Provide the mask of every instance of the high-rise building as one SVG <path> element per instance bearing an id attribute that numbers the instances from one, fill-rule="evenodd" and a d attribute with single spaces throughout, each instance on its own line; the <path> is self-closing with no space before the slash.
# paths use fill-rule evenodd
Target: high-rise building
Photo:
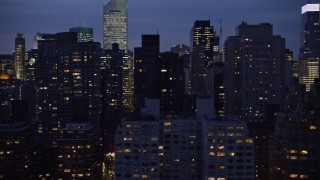
<path id="1" fill-rule="evenodd" d="M 0 76 L 3 78 L 0 78 L 1 79 L 6 77 L 11 78 L 13 78 L 10 76 L 13 76 L 14 72 L 14 66 L 13 55 L 7 54 L 0 54 Z"/>
<path id="2" fill-rule="evenodd" d="M 225 85 L 224 78 L 225 64 L 221 61 L 216 61 L 218 62 L 214 62 L 213 66 L 214 67 L 207 71 L 206 86 L 207 94 L 211 97 L 213 98 L 216 111 L 218 116 L 224 116 L 225 114 Z"/>
<path id="3" fill-rule="evenodd" d="M 158 91 L 160 91 L 160 107 L 161 111 L 181 111 L 183 106 L 184 91 L 183 62 L 183 58 L 178 56 L 178 54 L 170 52 L 169 52 L 160 53 L 159 65 L 160 65 L 159 83 L 159 87 Z"/>
<path id="4" fill-rule="evenodd" d="M 25 80 L 26 77 L 25 72 L 25 39 L 23 34 L 17 34 L 16 38 L 15 39 L 15 62 L 14 60 L 15 75 L 16 79 Z"/>
<path id="5" fill-rule="evenodd" d="M 249 25 L 243 22 L 242 24 L 238 26 L 236 36 L 228 37 L 225 43 L 225 57 L 226 69 L 227 71 L 225 76 L 226 80 L 225 84 L 226 92 L 226 113 L 228 116 L 235 117 L 251 122 L 263 121 L 263 111 L 265 103 L 281 105 L 283 103 L 285 83 L 285 65 L 286 59 L 285 54 L 286 50 L 285 45 L 285 39 L 278 35 L 273 35 L 273 28 L 271 24 L 265 23 L 257 25 Z"/>
<path id="6" fill-rule="evenodd" d="M 95 134 L 97 143 L 95 149 L 99 149 L 100 115 L 100 60 L 101 52 L 100 43 L 94 42 L 77 42 L 77 33 L 71 32 L 57 33 L 57 40 L 42 40 L 38 41 L 38 59 L 36 65 L 37 102 L 37 117 L 39 122 L 38 131 L 43 137 L 44 140 L 45 158 L 49 159 L 53 159 L 55 154 L 50 152 L 57 142 L 57 137 L 61 129 L 66 128 L 67 123 L 76 122 L 78 123 L 87 122 L 94 124 L 96 134 Z M 49 160 L 43 167 L 49 174 L 53 175 L 54 162 Z"/>
<path id="7" fill-rule="evenodd" d="M 288 102 L 285 111 L 281 111 L 276 113 L 275 131 L 269 136 L 269 179 L 279 180 L 286 179 L 318 179 L 320 176 L 320 163 L 318 160 L 320 157 L 319 147 L 320 149 L 320 125 L 319 121 L 320 115 L 320 96 L 319 79 L 314 82 L 316 86 L 315 91 L 311 93 L 301 93 L 302 97 L 298 92 L 292 92 L 290 98 L 287 98 Z"/>
<path id="8" fill-rule="evenodd" d="M 106 49 L 112 49 L 112 44 L 114 43 L 118 43 L 119 45 L 119 49 L 125 50 L 127 51 L 128 44 L 127 43 L 127 18 L 128 4 L 128 0 L 110 0 L 108 4 L 103 7 L 103 21 L 104 25 L 103 34 L 103 48 Z"/>
<path id="9" fill-rule="evenodd" d="M 212 67 L 213 59 L 213 45 L 214 33 L 213 26 L 210 25 L 210 21 L 195 21 L 195 22 L 192 28 L 191 27 L 190 36 L 191 40 L 190 41 L 191 52 L 192 52 L 198 47 L 202 47 L 204 52 L 205 62 L 205 69 L 210 68 Z"/>
<path id="10" fill-rule="evenodd" d="M 301 10 L 302 17 L 300 35 L 300 41 L 299 64 L 299 83 L 306 85 L 306 91 L 310 91 L 310 87 L 314 82 L 314 78 L 319 78 L 320 46 L 319 47 L 320 41 L 320 4 L 307 4 L 302 7 L 302 12 Z"/>
<path id="11" fill-rule="evenodd" d="M 104 135 L 105 139 L 104 144 L 105 151 L 110 152 L 114 152 L 114 137 L 116 128 L 119 124 L 121 119 L 125 117 L 127 114 L 133 110 L 133 96 L 132 73 L 132 68 L 131 57 L 123 50 L 119 49 L 118 44 L 114 43 L 112 49 L 106 49 L 103 53 L 101 59 L 101 77 L 102 117 L 102 123 Z"/>
<path id="12" fill-rule="evenodd" d="M 135 108 L 139 108 L 143 107 L 145 98 L 154 99 L 159 99 L 159 95 L 160 95 L 158 79 L 159 79 L 159 66 L 160 44 L 159 40 L 160 36 L 158 35 L 142 35 L 142 47 L 136 47 L 134 50 L 134 94 Z"/>
<path id="13" fill-rule="evenodd" d="M 93 42 L 93 28 L 81 27 L 75 27 L 73 28 L 69 28 L 69 32 L 74 32 L 78 33 L 77 38 L 78 36 L 78 42 Z"/>

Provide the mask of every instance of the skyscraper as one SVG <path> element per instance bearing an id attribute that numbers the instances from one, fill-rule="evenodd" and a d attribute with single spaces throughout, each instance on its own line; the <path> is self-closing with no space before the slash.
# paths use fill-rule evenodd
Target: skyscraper
<path id="1" fill-rule="evenodd" d="M 155 98 L 159 98 L 160 92 L 156 90 L 159 90 L 159 85 L 158 81 L 159 75 L 159 48 L 160 44 L 159 40 L 160 36 L 158 35 L 142 35 L 142 47 L 136 47 L 134 50 L 134 88 L 135 108 L 143 107 L 144 103 L 144 98 L 154 99 Z"/>
<path id="2" fill-rule="evenodd" d="M 119 49 L 126 50 L 127 50 L 127 15 L 128 1 L 126 0 L 111 0 L 108 4 L 104 6 L 103 13 L 103 21 L 104 25 L 103 34 L 104 38 L 103 43 L 103 48 L 106 49 L 112 49 L 112 44 L 114 43 L 118 43 L 119 45 Z"/>
<path id="3" fill-rule="evenodd" d="M 17 34 L 16 38 L 15 39 L 15 59 L 14 63 L 15 71 L 15 75 L 16 79 L 25 80 L 25 68 L 24 64 L 25 58 L 25 39 L 23 34 Z"/>
<path id="4" fill-rule="evenodd" d="M 314 83 L 314 79 L 319 77 L 320 45 L 320 4 L 307 4 L 302 7 L 302 17 L 300 37 L 300 43 L 299 64 L 300 68 L 299 73 L 299 83 L 306 85 L 306 91 L 310 91 L 310 86 Z"/>
<path id="5" fill-rule="evenodd" d="M 246 120 L 250 122 L 263 121 L 263 111 L 265 104 L 269 103 L 276 104 L 281 104 L 284 96 L 285 74 L 285 63 L 286 59 L 285 54 L 286 50 L 285 45 L 285 39 L 278 35 L 273 35 L 273 27 L 271 24 L 265 23 L 257 25 L 249 25 L 244 22 L 236 28 L 237 36 L 228 37 L 225 43 L 225 60 L 227 72 L 225 85 L 226 87 L 226 107 L 227 115 Z"/>
<path id="6" fill-rule="evenodd" d="M 81 27 L 76 27 L 72 28 L 69 28 L 69 32 L 74 32 L 78 33 L 77 38 L 78 36 L 78 42 L 92 42 L 93 40 L 93 28 Z"/>
<path id="7" fill-rule="evenodd" d="M 100 60 L 101 52 L 100 43 L 94 42 L 77 42 L 77 33 L 72 32 L 58 33 L 56 40 L 40 40 L 38 43 L 38 59 L 36 65 L 36 80 L 38 96 L 37 101 L 37 114 L 39 122 L 38 132 L 44 137 L 45 159 L 53 159 L 55 155 L 51 152 L 53 148 L 57 148 L 57 138 L 62 129 L 66 129 L 68 123 L 88 123 L 93 124 L 95 128 L 94 133 L 96 144 L 95 150 L 99 149 L 100 107 Z M 45 164 L 46 173 L 53 175 L 54 162 L 51 161 Z M 76 137 L 76 132 L 72 134 Z"/>
<path id="8" fill-rule="evenodd" d="M 190 36 L 191 40 L 190 39 L 191 47 L 191 51 L 195 50 L 198 47 L 202 47 L 204 51 L 205 61 L 205 68 L 208 69 L 212 67 L 213 63 L 213 61 L 217 58 L 213 55 L 219 53 L 217 52 L 214 53 L 214 50 L 218 52 L 219 42 L 218 37 L 215 37 L 214 27 L 210 25 L 210 21 L 208 20 L 196 20 L 190 32 Z"/>

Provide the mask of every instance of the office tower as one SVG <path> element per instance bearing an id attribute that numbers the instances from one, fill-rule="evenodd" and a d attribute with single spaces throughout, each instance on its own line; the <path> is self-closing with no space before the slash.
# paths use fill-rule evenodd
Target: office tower
<path id="1" fill-rule="evenodd" d="M 74 32 L 78 33 L 77 38 L 78 36 L 78 42 L 93 42 L 93 28 L 81 27 L 75 27 L 73 28 L 69 28 L 69 32 Z"/>
<path id="2" fill-rule="evenodd" d="M 147 98 L 152 99 L 159 98 L 160 92 L 158 92 L 159 86 L 158 82 L 159 74 L 159 45 L 160 47 L 159 39 L 159 35 L 142 35 L 142 47 L 138 47 L 134 49 L 134 93 L 135 109 L 143 107 L 144 103 L 144 99 Z"/>
<path id="3" fill-rule="evenodd" d="M 299 83 L 306 85 L 306 91 L 310 91 L 310 86 L 314 83 L 314 79 L 319 77 L 320 45 L 319 47 L 320 41 L 320 4 L 307 4 L 302 7 L 302 13 L 301 11 L 302 16 L 300 36 L 300 41 L 299 64 Z"/>
<path id="4" fill-rule="evenodd" d="M 269 141 L 269 179 L 279 180 L 284 179 L 318 179 L 320 176 L 320 165 L 319 160 L 320 156 L 319 147 L 320 132 L 319 129 L 320 125 L 319 121 L 320 115 L 320 106 L 319 83 L 316 79 L 315 83 L 316 87 L 314 92 L 308 94 L 304 93 L 299 94 L 295 91 L 292 92 L 290 99 L 288 97 L 287 108 L 283 111 L 277 112 L 276 117 L 275 129 L 274 133 L 270 134 Z"/>
<path id="5" fill-rule="evenodd" d="M 257 25 L 249 25 L 244 22 L 236 28 L 236 36 L 228 37 L 225 43 L 225 57 L 226 69 L 227 71 L 225 76 L 226 80 L 225 86 L 226 88 L 226 114 L 229 116 L 238 118 L 250 122 L 259 122 L 263 121 L 263 108 L 266 103 L 283 105 L 285 78 L 285 63 L 286 59 L 285 54 L 286 50 L 285 45 L 285 39 L 278 35 L 273 35 L 273 28 L 271 24 L 265 23 Z"/>
<path id="6" fill-rule="evenodd" d="M 170 48 L 170 50 L 171 52 L 179 54 L 180 57 L 186 55 L 186 54 L 190 54 L 190 47 L 183 44 L 182 45 L 178 44 L 179 45 L 176 45 Z"/>
<path id="7" fill-rule="evenodd" d="M 104 39 L 103 42 L 103 48 L 106 49 L 112 49 L 112 44 L 114 43 L 118 43 L 119 45 L 119 49 L 126 50 L 127 52 L 127 21 L 128 1 L 126 0 L 110 0 L 108 4 L 103 7 L 103 21 L 104 25 L 103 34 Z"/>
<path id="8" fill-rule="evenodd" d="M 100 63 L 101 51 L 100 44 L 96 42 L 77 42 L 77 33 L 72 32 L 56 33 L 56 40 L 42 40 L 38 41 L 38 59 L 36 65 L 37 100 L 38 132 L 43 136 L 44 142 L 44 148 L 46 151 L 45 157 L 48 159 L 53 159 L 55 155 L 50 152 L 57 142 L 57 137 L 61 129 L 66 128 L 67 123 L 75 122 L 79 123 L 86 122 L 92 123 L 95 128 L 96 145 L 94 148 L 95 150 L 99 149 L 100 115 Z M 52 176 L 54 165 L 52 161 L 48 161 L 45 165 L 45 170 Z"/>
<path id="9" fill-rule="evenodd" d="M 133 58 L 133 54 L 131 51 L 127 51 L 123 58 L 123 68 L 122 72 L 123 84 L 123 104 L 124 112 L 129 113 L 127 112 L 131 112 L 134 108 L 134 77 Z"/>
<path id="10" fill-rule="evenodd" d="M 203 163 L 203 171 L 202 173 L 204 177 L 203 179 L 214 180 L 219 179 L 223 180 L 240 178 L 243 179 L 255 179 L 254 155 L 254 151 L 253 138 L 248 138 L 248 131 L 245 122 L 240 120 L 228 117 L 220 117 L 220 118 L 204 120 L 202 122 L 202 143 L 203 151 L 202 155 Z"/>
<path id="11" fill-rule="evenodd" d="M 132 103 L 133 99 L 132 94 L 132 90 L 133 88 L 131 82 L 132 78 L 130 57 L 125 53 L 125 50 L 120 50 L 118 44 L 114 43 L 112 49 L 105 49 L 101 58 L 101 81 L 102 113 L 102 123 L 104 135 L 104 151 L 109 152 L 114 152 L 114 138 L 116 127 L 120 124 L 120 120 L 125 117 L 127 113 L 131 112 L 132 108 Z"/>
<path id="12" fill-rule="evenodd" d="M 160 101 L 160 107 L 161 111 L 182 111 L 183 106 L 184 90 L 183 59 L 178 54 L 170 52 L 163 52 L 165 53 L 160 53 L 160 59 L 159 64 L 160 70 L 159 81 Z"/>
<path id="13" fill-rule="evenodd" d="M 206 90 L 207 90 L 206 94 L 213 98 L 215 107 L 215 111 L 216 111 L 218 116 L 224 116 L 225 114 L 225 85 L 224 78 L 225 64 L 221 61 L 216 61 L 218 62 L 214 62 L 213 66 L 214 67 L 207 71 L 206 86 Z"/>
<path id="14" fill-rule="evenodd" d="M 170 51 L 174 53 L 180 54 L 179 55 L 179 57 L 182 57 L 183 61 L 184 80 L 184 92 L 186 95 L 190 95 L 191 93 L 190 75 L 190 66 L 191 68 L 190 61 L 190 47 L 183 44 L 182 45 L 178 44 L 178 45 L 171 47 Z"/>
<path id="15" fill-rule="evenodd" d="M 16 79 L 25 80 L 25 69 L 24 65 L 25 61 L 25 39 L 23 34 L 17 34 L 16 38 L 15 39 L 15 59 L 14 63 L 15 71 L 15 75 Z"/>
<path id="16" fill-rule="evenodd" d="M 35 81 L 35 67 L 36 61 L 38 58 L 38 53 L 37 49 L 30 49 L 32 50 L 28 51 L 28 58 L 25 65 L 26 71 L 26 80 L 31 81 Z"/>
<path id="17" fill-rule="evenodd" d="M 36 33 L 35 37 L 34 35 L 34 40 L 33 49 L 38 49 L 38 41 L 45 40 L 56 40 L 57 36 L 56 34 L 42 33 L 38 32 L 40 33 Z"/>
<path id="18" fill-rule="evenodd" d="M 96 144 L 95 128 L 93 124 L 84 122 L 85 123 L 73 123 L 67 124 L 65 128 L 60 128 L 56 146 L 54 147 L 55 157 L 52 161 L 55 161 L 55 165 L 56 179 L 76 179 L 80 178 L 89 179 L 101 179 L 101 164 L 97 163 L 98 161 L 95 148 Z"/>
<path id="19" fill-rule="evenodd" d="M 212 67 L 213 59 L 213 41 L 215 34 L 213 28 L 214 27 L 210 25 L 210 21 L 195 21 L 193 27 L 191 28 L 190 35 L 191 40 L 190 41 L 191 52 L 192 52 L 198 47 L 202 47 L 204 52 L 205 62 L 205 68 L 208 69 Z"/>
<path id="20" fill-rule="evenodd" d="M 7 54 L 0 54 L 0 75 L 2 78 L 9 77 L 7 78 L 12 78 L 12 77 L 14 73 L 14 66 L 13 55 Z"/>
<path id="21" fill-rule="evenodd" d="M 190 73 L 190 77 L 189 75 L 190 81 L 190 91 L 192 95 L 196 95 L 201 96 L 206 95 L 206 82 L 205 84 L 206 78 L 206 70 L 205 72 L 206 65 L 206 61 L 205 52 L 203 48 L 199 46 L 194 49 L 193 50 L 191 54 L 191 61 L 190 66 L 191 64 Z"/>

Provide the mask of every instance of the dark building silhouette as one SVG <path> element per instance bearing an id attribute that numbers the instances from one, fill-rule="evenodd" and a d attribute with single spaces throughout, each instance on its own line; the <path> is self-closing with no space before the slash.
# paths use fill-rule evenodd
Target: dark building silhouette
<path id="1" fill-rule="evenodd" d="M 284 92 L 285 88 L 285 65 L 286 59 L 285 54 L 286 50 L 285 45 L 285 39 L 278 35 L 273 35 L 273 29 L 272 25 L 267 23 L 256 25 L 249 25 L 244 22 L 236 28 L 236 36 L 228 37 L 225 43 L 225 53 L 226 73 L 225 78 L 226 96 L 226 115 L 240 118 L 249 122 L 259 122 L 263 121 L 263 111 L 265 103 L 283 105 Z"/>
<path id="2" fill-rule="evenodd" d="M 208 94 L 213 99 L 215 107 L 215 110 L 218 116 L 225 116 L 225 84 L 224 80 L 225 70 L 225 64 L 221 61 L 216 61 L 218 62 L 214 62 L 213 66 L 214 67 L 207 71 L 206 80 L 206 94 Z"/>
<path id="3" fill-rule="evenodd" d="M 116 128 L 119 124 L 121 119 L 131 110 L 128 106 L 127 102 L 132 100 L 127 98 L 126 93 L 125 84 L 128 79 L 126 78 L 132 78 L 125 75 L 131 75 L 125 71 L 129 71 L 129 69 L 124 69 L 126 61 L 129 61 L 129 57 L 124 50 L 119 49 L 119 45 L 115 43 L 111 49 L 104 50 L 101 60 L 101 78 L 102 116 L 102 125 L 104 137 L 104 151 L 109 152 L 114 152 L 114 136 Z"/>
<path id="4" fill-rule="evenodd" d="M 192 52 L 199 47 L 202 47 L 204 52 L 205 64 L 205 69 L 209 69 L 213 66 L 214 56 L 214 50 L 213 52 L 215 33 L 213 28 L 214 27 L 210 25 L 210 20 L 196 20 L 190 32 L 191 43 L 190 47 Z"/>
<path id="5" fill-rule="evenodd" d="M 206 95 L 206 78 L 205 80 L 206 73 L 205 69 L 206 65 L 206 61 L 205 52 L 203 48 L 204 47 L 199 46 L 194 49 L 193 50 L 191 54 L 191 58 L 190 79 L 190 91 L 192 95 L 196 95 L 201 96 Z"/>
<path id="6" fill-rule="evenodd" d="M 57 174 L 54 170 L 55 162 L 48 159 L 54 159 L 56 154 L 52 153 L 52 149 L 57 148 L 57 138 L 60 133 L 60 130 L 65 129 L 68 123 L 90 123 L 94 125 L 95 129 L 96 144 L 93 150 L 97 151 L 96 155 L 99 156 L 100 142 L 99 144 L 100 120 L 100 61 L 101 51 L 100 44 L 96 42 L 78 42 L 77 33 L 72 32 L 56 33 L 56 39 L 42 40 L 38 40 L 38 59 L 36 65 L 36 82 L 38 95 L 37 100 L 37 117 L 39 122 L 38 131 L 42 136 L 44 141 L 44 156 L 47 160 L 44 166 L 44 174 L 50 174 L 50 178 L 55 178 Z"/>
<path id="7" fill-rule="evenodd" d="M 288 101 L 291 106 L 287 106 L 286 110 L 284 111 L 277 112 L 276 117 L 275 131 L 269 137 L 269 179 L 279 180 L 282 179 L 318 179 L 320 176 L 320 165 L 319 160 L 320 156 L 319 147 L 320 141 L 319 143 L 320 130 L 319 132 L 320 122 L 319 124 L 320 112 L 320 99 L 319 90 L 312 93 L 305 94 L 293 91 L 291 96 L 289 96 Z M 294 108 L 291 107 L 295 104 Z M 299 95 L 303 94 L 303 96 Z"/>
<path id="8" fill-rule="evenodd" d="M 142 35 L 142 47 L 138 47 L 134 49 L 134 92 L 135 108 L 139 108 L 144 106 L 144 99 L 147 98 L 153 99 L 155 98 L 159 98 L 160 92 L 158 91 L 159 87 L 158 81 L 159 73 L 159 53 L 160 40 L 159 42 L 160 35 Z"/>
<path id="9" fill-rule="evenodd" d="M 160 58 L 159 65 L 160 69 L 159 82 L 159 87 L 158 91 L 160 91 L 160 110 L 165 112 L 172 111 L 182 111 L 183 107 L 184 89 L 184 83 L 183 62 L 183 58 L 178 56 L 178 54 L 170 52 L 163 52 L 165 53 L 160 53 Z"/>

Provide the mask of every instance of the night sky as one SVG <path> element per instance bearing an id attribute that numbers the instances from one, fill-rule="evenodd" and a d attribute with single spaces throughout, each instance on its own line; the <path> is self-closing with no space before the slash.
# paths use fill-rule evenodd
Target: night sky
<path id="1" fill-rule="evenodd" d="M 160 35 L 161 51 L 169 50 L 172 45 L 181 44 L 189 45 L 190 35 L 190 30 L 195 20 L 206 20 L 210 19 L 216 31 L 219 32 L 219 19 L 222 18 L 223 40 L 228 36 L 235 35 L 235 27 L 244 21 L 250 24 L 255 24 L 263 22 L 268 22 L 274 25 L 274 34 L 281 35 L 286 38 L 287 47 L 294 51 L 296 60 L 299 44 L 299 34 L 301 18 L 301 8 L 308 0 L 199 0 L 129 0 L 128 31 L 129 29 L 129 49 L 133 50 L 133 47 L 140 46 L 141 34 L 154 34 L 158 31 Z M 34 35 L 38 32 L 47 33 L 52 33 L 68 31 L 69 27 L 84 26 L 94 28 L 94 40 L 102 43 L 103 35 L 103 6 L 110 0 L 4 0 L 0 0 L 0 54 L 11 53 L 14 49 L 14 40 L 16 33 L 24 33 L 26 40 L 26 46 L 27 50 L 32 49 L 33 39 Z"/>

